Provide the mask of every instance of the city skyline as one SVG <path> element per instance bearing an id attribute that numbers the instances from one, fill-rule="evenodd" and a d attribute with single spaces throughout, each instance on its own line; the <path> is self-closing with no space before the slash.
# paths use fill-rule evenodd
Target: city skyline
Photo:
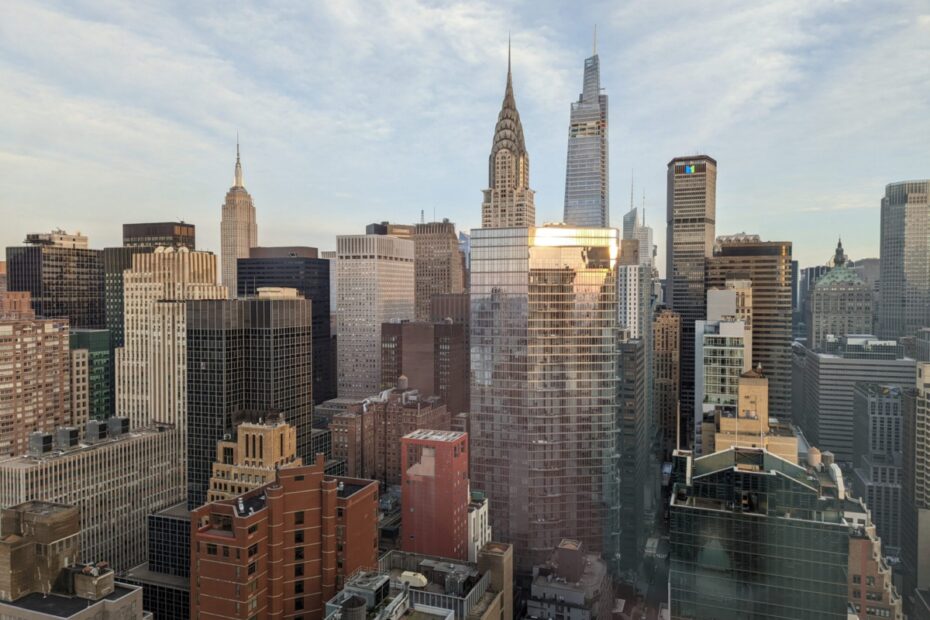
<path id="1" fill-rule="evenodd" d="M 680 17 L 674 7 L 588 5 L 567 21 L 555 5 L 511 6 L 407 3 L 387 9 L 342 3 L 268 15 L 249 8 L 231 15 L 209 6 L 195 7 L 189 19 L 152 9 L 10 4 L 0 36 L 0 73 L 8 86 L 0 96 L 10 122 L 0 133 L 4 214 L 17 210 L 16 226 L 5 227 L 0 239 L 4 246 L 19 245 L 26 233 L 59 227 L 87 234 L 92 248 L 119 245 L 119 222 L 183 219 L 201 228 L 201 248 L 219 253 L 219 213 L 237 128 L 249 168 L 249 189 L 261 211 L 263 234 L 279 243 L 334 248 L 336 234 L 360 233 L 365 223 L 385 219 L 406 223 L 447 217 L 463 229 L 477 228 L 488 136 L 499 105 L 508 27 L 513 30 L 513 77 L 533 170 L 539 223 L 560 220 L 564 195 L 567 102 L 577 96 L 578 66 L 591 52 L 591 30 L 597 21 L 602 84 L 613 97 L 611 170 L 615 196 L 623 196 L 633 170 L 637 196 L 646 191 L 647 224 L 660 230 L 666 162 L 673 157 L 705 151 L 720 162 L 718 233 L 744 232 L 792 240 L 801 265 L 824 263 L 833 244 L 821 241 L 824 228 L 857 249 L 854 259 L 878 255 L 879 205 L 886 183 L 926 177 L 927 155 L 923 148 L 930 126 L 919 104 L 930 96 L 930 82 L 921 71 L 930 55 L 930 17 L 917 2 L 901 1 L 895 11 L 854 2 L 837 5 L 801 2 L 755 7 L 697 8 Z M 613 211 L 613 227 L 625 211 L 622 198 Z M 657 235 L 660 266 L 665 265 L 663 235 Z"/>

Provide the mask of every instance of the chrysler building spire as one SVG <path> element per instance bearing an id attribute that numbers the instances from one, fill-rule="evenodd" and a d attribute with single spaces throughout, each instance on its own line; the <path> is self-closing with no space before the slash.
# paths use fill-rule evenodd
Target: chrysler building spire
<path id="1" fill-rule="evenodd" d="M 526 150 L 522 126 L 515 101 L 512 79 L 510 42 L 508 40 L 508 67 L 505 93 L 495 129 L 489 161 L 489 188 L 484 191 L 484 201 L 482 207 L 482 227 L 488 228 L 507 227 L 526 227 L 535 225 L 534 191 L 529 188 L 529 158 Z"/>

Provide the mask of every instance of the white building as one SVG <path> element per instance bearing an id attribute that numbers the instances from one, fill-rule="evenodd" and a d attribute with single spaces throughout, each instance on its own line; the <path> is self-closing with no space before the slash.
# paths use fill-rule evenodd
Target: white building
<path id="1" fill-rule="evenodd" d="M 381 391 L 380 351 L 381 341 L 381 324 L 395 320 L 413 320 L 415 304 L 414 241 L 388 235 L 341 235 L 337 239 L 336 277 L 338 346 L 337 350 L 338 394 L 339 398 L 364 398 Z"/>
<path id="2" fill-rule="evenodd" d="M 468 562 L 478 562 L 478 552 L 492 540 L 492 532 L 489 517 L 489 502 L 485 494 L 478 492 L 471 492 L 471 498 L 468 507 Z"/>
<path id="3" fill-rule="evenodd" d="M 185 484 L 177 428 L 161 427 L 126 432 L 126 419 L 110 418 L 109 424 L 92 421 L 87 428 L 98 432 L 88 434 L 97 439 L 79 438 L 82 430 L 72 427 L 58 429 L 54 445 L 51 434 L 43 434 L 45 450 L 34 450 L 28 455 L 0 461 L 0 506 L 10 506 L 34 500 L 74 505 L 81 509 L 81 540 L 82 560 L 89 562 L 106 560 L 117 570 L 125 570 L 146 561 L 147 519 L 149 514 L 175 504 L 185 497 Z"/>
<path id="4" fill-rule="evenodd" d="M 746 327 L 743 321 L 731 316 L 717 321 L 696 321 L 695 326 L 695 349 L 694 452 L 698 455 L 703 454 L 701 431 L 705 413 L 712 414 L 717 406 L 737 407 L 738 403 L 738 392 L 740 375 L 751 369 L 751 349 L 746 342 Z"/>

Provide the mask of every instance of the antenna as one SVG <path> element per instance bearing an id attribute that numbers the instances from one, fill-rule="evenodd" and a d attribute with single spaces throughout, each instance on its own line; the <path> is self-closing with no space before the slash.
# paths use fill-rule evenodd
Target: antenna
<path id="1" fill-rule="evenodd" d="M 646 221 L 646 212 L 645 199 L 646 193 L 644 188 L 643 190 L 642 200 L 643 220 L 643 227 L 647 226 Z"/>
<path id="2" fill-rule="evenodd" d="M 634 172 L 632 167 L 631 169 L 631 179 L 630 202 L 630 209 L 632 210 L 634 207 L 633 199 L 634 193 Z"/>
<path id="3" fill-rule="evenodd" d="M 593 44 L 593 55 L 597 55 L 597 24 L 594 25 Z"/>

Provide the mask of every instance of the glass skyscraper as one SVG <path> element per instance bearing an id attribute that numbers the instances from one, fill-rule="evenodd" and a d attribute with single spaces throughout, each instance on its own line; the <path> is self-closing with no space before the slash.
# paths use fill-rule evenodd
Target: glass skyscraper
<path id="1" fill-rule="evenodd" d="M 494 535 L 514 544 L 519 570 L 526 571 L 545 560 L 564 537 L 581 540 L 586 547 L 615 557 L 611 535 L 620 531 L 619 506 L 618 348 L 617 269 L 619 241 L 616 229 L 558 227 L 481 229 L 472 230 L 471 337 L 472 400 L 471 405 L 473 485 L 489 494 Z"/>
<path id="2" fill-rule="evenodd" d="M 583 90 L 577 102 L 572 103 L 569 129 L 564 210 L 564 222 L 573 226 L 609 227 L 608 138 L 608 96 L 601 93 L 599 70 L 599 58 L 596 53 L 585 60 Z"/>

